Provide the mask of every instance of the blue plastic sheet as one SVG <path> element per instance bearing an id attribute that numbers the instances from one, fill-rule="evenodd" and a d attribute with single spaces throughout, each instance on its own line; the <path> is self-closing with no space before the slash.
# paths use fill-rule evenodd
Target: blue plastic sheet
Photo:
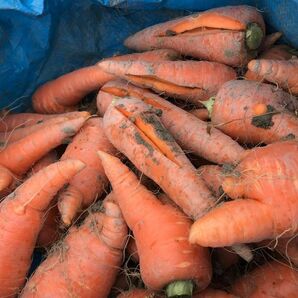
<path id="1" fill-rule="evenodd" d="M 13 108 L 19 111 L 24 110 L 29 106 L 32 93 L 39 85 L 62 74 L 83 66 L 92 64 L 104 57 L 115 54 L 129 52 L 122 45 L 123 40 L 129 35 L 147 26 L 196 11 L 226 5 L 232 5 L 247 4 L 256 6 L 262 11 L 270 27 L 284 32 L 286 41 L 298 48 L 298 23 L 297 18 L 298 0 L 262 0 L 258 1 L 224 0 L 183 0 L 91 0 L 0 0 L 0 106 Z"/>

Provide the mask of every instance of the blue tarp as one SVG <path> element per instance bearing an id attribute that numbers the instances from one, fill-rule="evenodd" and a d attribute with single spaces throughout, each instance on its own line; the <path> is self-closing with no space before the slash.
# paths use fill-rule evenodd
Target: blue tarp
<path id="1" fill-rule="evenodd" d="M 298 23 L 297 18 L 298 0 L 257 0 L 253 1 L 227 0 L 125 0 L 0 0 L 0 103 L 1 107 L 15 108 L 19 111 L 24 109 L 29 105 L 32 92 L 42 83 L 77 68 L 94 63 L 102 58 L 115 54 L 129 52 L 122 45 L 123 40 L 129 35 L 147 26 L 196 11 L 219 6 L 245 4 L 253 5 L 262 11 L 270 27 L 284 32 L 285 40 L 293 46 L 298 47 Z"/>

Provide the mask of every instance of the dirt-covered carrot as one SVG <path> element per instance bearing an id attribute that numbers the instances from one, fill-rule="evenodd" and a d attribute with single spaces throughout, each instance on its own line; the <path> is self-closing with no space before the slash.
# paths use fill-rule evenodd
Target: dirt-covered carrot
<path id="1" fill-rule="evenodd" d="M 297 57 L 298 53 L 295 49 L 292 48 L 287 45 L 276 45 L 263 52 L 259 57 L 259 59 L 281 60 L 288 60 L 292 58 Z M 245 78 L 249 80 L 262 81 L 266 81 L 264 77 L 248 69 L 245 75 Z"/>
<path id="2" fill-rule="evenodd" d="M 152 290 L 140 289 L 135 288 L 135 289 L 130 290 L 125 292 L 123 292 L 116 297 L 119 298 L 155 298 L 162 297 L 162 296 L 157 294 L 153 291 Z"/>
<path id="3" fill-rule="evenodd" d="M 196 295 L 193 296 L 193 298 L 239 298 L 239 297 L 232 294 L 230 294 L 225 291 L 220 290 L 216 289 L 208 288 L 207 289 L 201 292 Z"/>
<path id="4" fill-rule="evenodd" d="M 278 85 L 278 86 L 291 93 L 298 96 L 298 59 L 297 58 L 284 61 L 286 60 L 278 60 L 262 59 L 254 60 L 250 61 L 248 65 L 248 69 L 256 74 L 261 77 L 262 77 L 268 81 Z"/>
<path id="5" fill-rule="evenodd" d="M 159 121 L 152 108 L 148 108 L 147 112 L 140 113 L 130 118 L 126 117 L 117 107 L 125 107 L 124 103 L 130 101 L 136 102 L 137 100 L 124 98 L 117 100 L 116 106 L 110 105 L 103 118 L 104 128 L 105 134 L 113 145 L 121 152 L 130 159 L 137 168 L 161 187 L 170 198 L 191 217 L 196 218 L 208 211 L 215 204 L 215 199 L 203 181 L 197 174 L 196 170 L 190 163 L 187 165 L 186 157 L 183 156 L 183 152 L 175 142 L 172 137 Z M 152 117 L 154 121 L 146 121 L 151 124 L 151 128 L 150 135 L 155 137 L 152 141 L 147 133 L 150 130 L 141 128 L 134 124 L 135 116 L 142 117 L 144 119 Z M 156 146 L 159 144 L 164 145 L 164 148 L 169 149 L 165 153 L 162 146 Z M 185 165 L 181 167 L 180 163 Z"/>
<path id="6" fill-rule="evenodd" d="M 229 6 L 211 9 L 206 11 L 197 13 L 181 18 L 152 26 L 134 34 L 125 40 L 125 46 L 140 51 L 156 48 L 169 48 L 174 49 L 187 56 L 192 56 L 199 59 L 219 62 L 234 66 L 238 66 L 245 65 L 250 58 L 254 55 L 262 43 L 265 32 L 265 25 L 261 14 L 254 7 L 241 5 L 243 6 Z"/>
<path id="7" fill-rule="evenodd" d="M 210 112 L 212 124 L 226 134 L 241 142 L 255 144 L 264 143 L 268 144 L 288 137 L 293 138 L 298 137 L 298 119 L 294 113 L 298 110 L 298 101 L 291 95 L 281 90 L 277 90 L 275 86 L 258 82 L 242 80 L 226 82 L 221 88 L 215 98 L 211 98 L 207 103 L 208 108 Z"/>
<path id="8" fill-rule="evenodd" d="M 189 112 L 198 118 L 203 121 L 207 121 L 209 119 L 209 115 L 208 110 L 203 108 L 198 108 L 200 109 L 194 109 Z"/>
<path id="9" fill-rule="evenodd" d="M 82 100 L 84 96 L 93 91 L 100 88 L 104 84 L 114 78 L 114 76 L 103 71 L 95 65 L 79 69 L 61 76 L 54 80 L 48 82 L 38 88 L 33 95 L 32 100 L 32 104 L 35 111 L 39 113 L 61 113 L 74 110 L 76 109 L 76 105 Z M 117 60 L 136 60 L 140 59 L 144 61 L 157 61 L 169 59 L 177 59 L 178 55 L 174 50 L 161 50 L 157 51 L 152 51 L 144 53 L 138 53 L 121 56 L 116 56 L 108 59 Z"/>
<path id="10" fill-rule="evenodd" d="M 99 113 L 103 115 L 110 104 L 114 99 L 116 103 L 117 97 L 129 96 L 137 98 L 154 107 L 162 111 L 160 118 L 162 122 L 178 143 L 185 151 L 193 153 L 213 162 L 221 164 L 224 163 L 236 163 L 246 151 L 237 143 L 214 127 L 208 127 L 207 123 L 200 120 L 196 117 L 187 112 L 164 99 L 148 91 L 134 86 L 123 81 L 112 81 L 103 86 L 97 97 L 97 105 Z"/>
<path id="11" fill-rule="evenodd" d="M 108 199 L 103 205 L 104 212 L 91 213 L 85 220 L 80 227 L 72 227 L 59 247 L 54 250 L 39 267 L 27 283 L 20 297 L 61 297 L 67 297 L 75 295 L 82 298 L 105 298 L 107 297 L 116 278 L 122 262 L 123 253 L 122 251 L 126 243 L 127 231 L 127 227 L 122 217 L 121 211 L 117 205 Z"/>
<path id="12" fill-rule="evenodd" d="M 198 246 L 193 246 L 188 243 L 188 235 L 191 224 L 190 219 L 178 209 L 162 203 L 149 191 L 144 186 L 140 184 L 137 177 L 119 159 L 101 151 L 98 153 L 106 173 L 112 185 L 114 195 L 122 211 L 124 218 L 134 235 L 140 260 L 140 269 L 142 278 L 146 286 L 154 290 L 160 290 L 166 287 L 166 291 L 167 297 L 191 296 L 195 284 L 198 289 L 203 289 L 209 284 L 211 276 L 211 268 L 208 250 Z M 130 207 L 134 205 L 133 209 Z"/>
<path id="13" fill-rule="evenodd" d="M 23 138 L 16 142 L 10 144 L 0 152 L 0 165 L 11 171 L 15 176 L 20 176 L 26 173 L 32 165 L 47 153 L 71 137 L 76 134 L 76 133 L 84 123 L 89 116 L 87 112 L 82 112 L 80 117 L 55 124 L 53 124 L 38 130 Z"/>
<path id="14" fill-rule="evenodd" d="M 40 229 L 41 231 L 45 211 L 56 193 L 73 176 L 85 166 L 81 161 L 73 160 L 54 163 L 31 177 L 1 202 L 0 209 L 0 224 L 1 228 L 0 237 L 0 281 L 0 297 L 15 297 L 24 282 L 31 263 L 31 258 Z"/>
<path id="15" fill-rule="evenodd" d="M 152 89 L 159 93 L 164 93 L 172 97 L 179 98 L 186 101 L 192 102 L 200 105 L 200 101 L 215 95 L 223 83 L 236 78 L 236 72 L 230 67 L 216 62 L 198 61 L 157 61 L 157 62 L 121 60 L 122 61 L 115 61 L 113 59 L 100 62 L 98 65 L 102 70 L 120 77 L 142 87 L 147 87 Z"/>
<path id="16" fill-rule="evenodd" d="M 255 298 L 278 297 L 296 298 L 298 289 L 298 275 L 297 270 L 293 269 L 287 265 L 281 263 L 275 262 L 271 262 L 259 267 L 248 273 L 235 282 L 230 292 L 242 298 Z"/>
<path id="17" fill-rule="evenodd" d="M 75 158 L 80 160 L 86 164 L 86 168 L 82 171 L 71 180 L 65 190 L 59 194 L 58 205 L 62 218 L 63 223 L 68 226 L 70 225 L 73 219 L 80 210 L 87 207 L 99 197 L 101 196 L 108 184 L 108 180 L 105 174 L 100 161 L 97 155 L 97 151 L 100 150 L 113 154 L 117 153 L 115 149 L 108 140 L 105 135 L 103 129 L 102 118 L 97 117 L 87 120 L 78 134 L 74 138 L 72 142 L 67 146 L 66 150 L 62 156 L 61 160 L 71 159 Z"/>
<path id="18" fill-rule="evenodd" d="M 222 186 L 224 190 L 234 201 L 224 203 L 211 211 L 207 214 L 195 222 L 190 232 L 190 239 L 191 243 L 196 243 L 203 246 L 216 247 L 228 246 L 241 243 L 258 242 L 265 239 L 284 238 L 289 238 L 297 233 L 298 213 L 298 182 L 297 172 L 298 162 L 298 141 L 286 141 L 271 144 L 266 146 L 253 149 L 225 179 Z"/>

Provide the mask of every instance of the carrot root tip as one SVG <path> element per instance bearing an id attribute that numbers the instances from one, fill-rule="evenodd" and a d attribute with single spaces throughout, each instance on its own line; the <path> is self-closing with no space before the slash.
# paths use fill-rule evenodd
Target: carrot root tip
<path id="1" fill-rule="evenodd" d="M 251 50 L 255 50 L 259 48 L 262 42 L 264 35 L 263 31 L 262 30 L 259 25 L 255 23 L 252 23 L 248 25 L 246 32 L 246 43 L 247 47 Z"/>
<path id="2" fill-rule="evenodd" d="M 194 289 L 194 285 L 193 281 L 189 280 L 180 280 L 170 283 L 166 288 L 166 296 L 169 297 L 192 297 L 193 289 Z"/>

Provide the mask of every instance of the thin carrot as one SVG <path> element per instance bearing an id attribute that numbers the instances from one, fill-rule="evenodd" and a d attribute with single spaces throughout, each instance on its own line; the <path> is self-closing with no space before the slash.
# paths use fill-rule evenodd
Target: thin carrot
<path id="1" fill-rule="evenodd" d="M 71 144 L 67 146 L 66 150 L 62 156 L 61 160 L 71 159 L 75 158 L 80 160 L 86 164 L 86 168 L 72 179 L 66 189 L 60 193 L 58 201 L 58 207 L 61 214 L 63 223 L 68 226 L 70 225 L 73 219 L 80 210 L 87 207 L 98 198 L 101 196 L 108 185 L 108 180 L 104 173 L 104 171 L 100 161 L 97 155 L 97 151 L 100 150 L 113 154 L 117 153 L 115 149 L 107 139 L 103 131 L 102 118 L 90 118 L 83 126 L 79 133 L 74 138 Z"/>
<path id="2" fill-rule="evenodd" d="M 190 152 L 216 163 L 237 163 L 245 151 L 240 145 L 214 127 L 209 127 L 207 123 L 200 120 L 194 116 L 180 108 L 147 90 L 142 89 L 121 81 L 112 81 L 103 86 L 97 97 L 97 104 L 100 115 L 103 115 L 110 104 L 114 99 L 116 103 L 118 97 L 128 96 L 137 98 L 154 107 L 162 111 L 160 118 L 162 122 L 178 143 L 185 151 Z"/>
<path id="3" fill-rule="evenodd" d="M 235 282 L 235 283 L 232 287 L 231 292 L 236 295 L 242 298 L 254 298 L 277 297 L 281 297 L 294 298 L 297 296 L 298 288 L 298 274 L 296 270 L 289 267 L 287 265 L 276 262 L 271 262 L 269 263 L 257 268 L 250 272 L 245 275 Z"/>
<path id="4" fill-rule="evenodd" d="M 291 237 L 297 232 L 298 212 L 297 196 L 298 188 L 297 178 L 298 156 L 298 141 L 286 141 L 271 144 L 266 146 L 253 149 L 225 179 L 222 186 L 224 190 L 235 201 L 227 202 L 215 208 L 194 223 L 190 232 L 190 242 L 204 246 L 219 247 L 228 246 L 241 243 L 258 242 L 265 239 L 284 238 Z"/>
<path id="5" fill-rule="evenodd" d="M 298 103 L 294 97 L 281 90 L 277 90 L 274 86 L 253 81 L 239 80 L 225 83 L 218 92 L 215 98 L 211 98 L 207 104 L 209 104 L 208 108 L 210 112 L 212 124 L 226 134 L 244 143 L 258 144 L 263 142 L 267 144 L 289 137 L 295 138 L 298 134 L 298 120 L 295 113 L 298 109 Z M 258 108 L 263 107 L 259 105 L 267 105 L 260 110 L 266 111 L 263 115 L 258 115 Z"/>
<path id="6" fill-rule="evenodd" d="M 198 118 L 203 121 L 207 121 L 209 119 L 209 115 L 208 110 L 203 108 L 198 108 L 200 109 L 194 109 L 189 112 Z"/>
<path id="7" fill-rule="evenodd" d="M 47 208 L 57 191 L 73 176 L 85 166 L 82 162 L 74 160 L 69 160 L 53 164 L 34 175 L 26 181 L 5 199 L 0 205 L 0 224 L 1 228 L 0 237 L 0 281 L 0 297 L 15 297 L 21 287 L 24 283 L 31 263 L 31 259 L 33 251 L 38 234 L 42 227 L 43 217 Z"/>
<path id="8" fill-rule="evenodd" d="M 128 47 L 140 51 L 155 48 L 169 48 L 174 49 L 184 55 L 206 60 L 215 61 L 234 66 L 240 66 L 245 64 L 254 53 L 252 52 L 258 49 L 262 42 L 265 32 L 265 25 L 261 14 L 253 7 L 241 5 L 243 6 L 228 6 L 212 9 L 202 12 L 197 13 L 181 18 L 152 26 L 134 34 L 125 40 L 124 44 Z"/>
<path id="9" fill-rule="evenodd" d="M 33 95 L 32 100 L 32 104 L 35 111 L 39 113 L 61 113 L 71 111 L 76 109 L 76 105 L 82 100 L 84 96 L 93 91 L 100 88 L 103 84 L 115 78 L 114 76 L 103 71 L 95 65 L 79 69 L 61 76 L 54 80 L 48 82 L 38 88 Z M 153 51 L 145 53 L 138 53 L 121 56 L 116 56 L 108 59 L 119 60 L 125 59 L 132 60 L 136 60 L 141 59 L 145 61 L 158 61 L 168 59 L 175 59 L 179 56 L 174 50 L 160 50 L 158 51 Z"/>
<path id="10" fill-rule="evenodd" d="M 249 62 L 248 67 L 249 70 L 262 77 L 268 81 L 278 85 L 285 90 L 295 95 L 298 95 L 298 58 L 285 61 L 286 60 L 275 60 L 263 59 L 253 60 Z"/>
<path id="11" fill-rule="evenodd" d="M 192 102 L 196 104 L 200 104 L 199 100 L 204 100 L 216 94 L 222 84 L 230 80 L 236 79 L 236 72 L 230 67 L 216 62 L 198 61 L 160 61 L 156 62 L 138 61 L 115 61 L 111 59 L 100 62 L 98 65 L 102 70 L 125 79 L 141 87 L 148 87 L 160 93 L 164 93 L 172 97 L 179 98 L 183 100 Z"/>
<path id="12" fill-rule="evenodd" d="M 114 195 L 123 213 L 124 218 L 134 235 L 140 260 L 140 269 L 142 278 L 145 284 L 149 289 L 158 290 L 166 287 L 167 297 L 176 297 L 177 293 L 180 295 L 192 295 L 194 283 L 200 289 L 204 288 L 209 284 L 211 276 L 211 268 L 208 250 L 200 247 L 190 245 L 187 239 L 191 222 L 180 210 L 169 205 L 164 205 L 149 191 L 144 186 L 139 183 L 138 179 L 119 159 L 101 151 L 98 153 L 106 173 L 112 185 Z"/>
<path id="13" fill-rule="evenodd" d="M 59 247 L 54 250 L 50 254 L 31 277 L 27 283 L 21 295 L 22 298 L 29 297 L 68 297 L 72 296 L 94 298 L 107 298 L 114 283 L 121 265 L 122 259 L 122 251 L 126 242 L 127 232 L 127 227 L 122 217 L 119 207 L 111 201 L 105 201 L 103 205 L 104 209 L 104 213 L 97 212 L 91 213 L 79 227 L 72 227 Z"/>

